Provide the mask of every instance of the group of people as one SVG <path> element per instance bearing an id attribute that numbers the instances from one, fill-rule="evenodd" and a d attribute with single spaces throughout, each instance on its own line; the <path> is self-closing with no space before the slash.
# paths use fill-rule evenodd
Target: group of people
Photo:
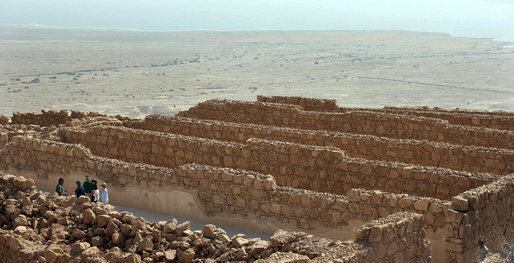
<path id="1" fill-rule="evenodd" d="M 83 185 L 80 180 L 76 181 L 77 188 L 74 191 L 77 198 L 83 195 L 90 198 L 92 202 L 96 202 L 100 201 L 108 205 L 109 201 L 107 186 L 105 182 L 101 184 L 102 189 L 101 193 L 98 188 L 97 181 L 95 180 L 90 180 L 90 176 L 86 175 Z M 59 177 L 58 183 L 56 187 L 56 192 L 60 195 L 64 195 L 67 193 L 64 189 L 64 179 Z"/>

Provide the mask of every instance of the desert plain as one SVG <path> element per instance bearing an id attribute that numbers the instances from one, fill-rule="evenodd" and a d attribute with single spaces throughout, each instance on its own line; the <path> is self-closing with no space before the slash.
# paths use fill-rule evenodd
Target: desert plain
<path id="1" fill-rule="evenodd" d="M 337 99 L 341 106 L 367 107 L 398 106 L 421 106 L 514 111 L 514 49 L 511 43 L 495 41 L 488 39 L 453 37 L 447 34 L 403 31 L 264 31 L 230 32 L 205 31 L 159 32 L 104 29 L 67 29 L 21 26 L 1 26 L 0 34 L 0 114 L 10 115 L 15 111 L 39 111 L 43 108 L 80 110 L 140 117 L 153 113 L 170 114 L 187 109 L 202 101 L 213 98 L 222 99 L 255 100 L 256 94 L 299 96 Z"/>

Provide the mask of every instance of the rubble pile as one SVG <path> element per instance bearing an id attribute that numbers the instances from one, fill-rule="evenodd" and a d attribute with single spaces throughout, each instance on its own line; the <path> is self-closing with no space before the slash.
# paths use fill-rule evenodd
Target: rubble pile
<path id="1" fill-rule="evenodd" d="M 303 262 L 320 257 L 338 255 L 328 250 L 339 250 L 339 254 L 345 253 L 349 255 L 359 245 L 351 243 L 318 238 L 302 233 L 279 231 L 268 241 L 255 238 L 249 238 L 241 233 L 231 238 L 221 229 L 213 225 L 205 225 L 202 231 L 191 231 L 189 222 L 179 224 L 175 218 L 167 222 L 148 222 L 127 212 L 116 212 L 113 206 L 90 202 L 89 198 L 82 196 L 78 199 L 73 196 L 59 196 L 37 190 L 32 179 L 0 173 L 0 202 L 1 206 L 0 221 L 0 261 L 5 262 L 159 262 L 187 262 L 252 261 L 259 260 L 263 261 L 290 260 L 286 262 Z"/>

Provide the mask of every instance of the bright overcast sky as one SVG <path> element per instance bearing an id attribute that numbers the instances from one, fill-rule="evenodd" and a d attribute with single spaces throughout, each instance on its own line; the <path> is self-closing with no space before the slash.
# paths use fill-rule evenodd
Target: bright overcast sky
<path id="1" fill-rule="evenodd" d="M 267 30 L 337 29 L 346 30 L 359 29 L 382 30 L 409 30 L 439 32 L 446 32 L 461 35 L 507 38 L 514 38 L 514 0 L 360 0 L 356 1 L 336 0 L 191 0 L 184 1 L 170 0 L 83 0 L 0 0 L 0 25 L 31 24 L 39 24 L 45 26 L 67 27 L 124 28 L 148 30 Z"/>

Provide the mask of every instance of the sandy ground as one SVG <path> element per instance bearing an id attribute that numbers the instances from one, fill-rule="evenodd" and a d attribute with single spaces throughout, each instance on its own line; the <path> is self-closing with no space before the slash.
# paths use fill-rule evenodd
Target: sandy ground
<path id="1" fill-rule="evenodd" d="M 117 211 L 121 212 L 126 211 L 130 212 L 134 215 L 139 217 L 143 217 L 145 220 L 150 221 L 158 222 L 159 221 L 168 221 L 172 218 L 176 218 L 179 223 L 182 223 L 186 221 L 190 221 L 191 228 L 194 232 L 194 230 L 202 230 L 204 225 L 211 223 L 191 220 L 173 216 L 153 212 L 139 209 L 132 208 L 119 205 L 114 205 Z M 270 235 L 262 233 L 254 232 L 246 230 L 215 224 L 216 226 L 221 228 L 226 231 L 228 236 L 231 237 L 239 233 L 243 233 L 250 238 L 259 238 L 267 240 L 269 239 Z"/>
<path id="2" fill-rule="evenodd" d="M 58 29 L 19 27 L 0 27 L 0 113 L 9 115 L 15 111 L 39 111 L 43 108 L 68 109 L 127 115 L 138 117 L 153 113 L 170 114 L 190 107 L 206 99 L 217 98 L 255 100 L 255 95 L 296 95 L 338 99 L 341 106 L 378 107 L 388 105 L 416 105 L 514 111 L 514 49 L 511 43 L 496 42 L 485 39 L 457 38 L 442 34 L 399 31 L 284 31 L 224 32 L 203 31 L 193 32 L 159 32 Z"/>

